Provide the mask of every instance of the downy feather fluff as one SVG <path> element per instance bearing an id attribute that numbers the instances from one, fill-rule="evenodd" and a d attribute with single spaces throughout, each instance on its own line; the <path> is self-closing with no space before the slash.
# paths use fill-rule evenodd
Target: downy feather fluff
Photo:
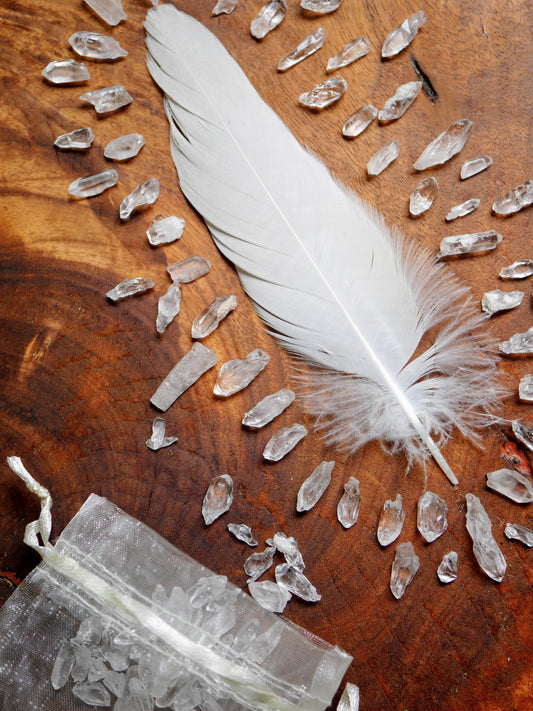
<path id="1" fill-rule="evenodd" d="M 277 115 L 263 101 L 218 39 L 199 22 L 167 3 L 149 10 L 146 21 L 148 69 L 164 94 L 165 109 L 170 125 L 172 154 L 184 194 L 203 217 L 219 249 L 234 264 L 244 288 L 267 327 L 289 352 L 315 365 L 305 403 L 331 441 L 353 451 L 374 438 L 386 442 L 393 450 L 404 449 L 410 461 L 432 455 L 454 484 L 458 482 L 438 449 L 455 426 L 468 436 L 490 419 L 489 413 L 499 396 L 494 366 L 470 335 L 482 319 L 468 302 L 466 291 L 446 268 L 425 251 L 408 245 L 352 192 L 338 182 L 314 155 L 304 149 Z M 436 334 L 427 350 L 413 358 L 422 336 L 430 329 Z"/>

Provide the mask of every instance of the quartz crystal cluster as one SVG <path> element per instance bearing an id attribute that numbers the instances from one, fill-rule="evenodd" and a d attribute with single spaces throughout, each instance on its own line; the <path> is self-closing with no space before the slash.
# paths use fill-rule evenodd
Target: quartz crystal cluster
<path id="1" fill-rule="evenodd" d="M 325 39 L 325 33 L 323 28 L 319 27 L 308 35 L 292 50 L 281 59 L 278 64 L 278 71 L 283 72 L 305 59 L 317 51 L 323 46 Z"/>

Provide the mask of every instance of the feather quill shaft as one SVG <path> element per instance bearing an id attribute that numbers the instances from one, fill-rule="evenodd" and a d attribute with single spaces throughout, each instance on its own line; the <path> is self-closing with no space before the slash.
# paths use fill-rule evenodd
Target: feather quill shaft
<path id="1" fill-rule="evenodd" d="M 458 481 L 439 449 L 455 426 L 471 437 L 477 427 L 490 421 L 490 412 L 501 394 L 495 381 L 496 369 L 469 334 L 482 322 L 466 299 L 466 289 L 428 253 L 408 245 L 353 193 L 334 179 L 319 159 L 303 148 L 278 116 L 263 102 L 242 71 L 215 36 L 197 21 L 167 3 L 149 10 L 146 22 L 147 66 L 162 91 L 171 133 L 171 149 L 183 193 L 202 215 L 219 249 L 234 263 L 243 286 L 268 329 L 290 353 L 316 366 L 305 401 L 330 440 L 353 451 L 373 438 L 388 442 L 394 450 L 403 449 L 410 461 L 432 456 L 453 484 Z M 437 333 L 427 351 L 415 356 L 421 337 L 430 330 Z"/>

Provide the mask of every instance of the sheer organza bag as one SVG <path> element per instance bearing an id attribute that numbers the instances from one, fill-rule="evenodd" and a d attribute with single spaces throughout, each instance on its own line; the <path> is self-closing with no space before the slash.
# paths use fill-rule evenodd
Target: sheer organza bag
<path id="1" fill-rule="evenodd" d="M 5 711 L 83 711 L 96 706 L 121 711 L 150 711 L 157 709 L 217 711 L 272 710 L 281 711 L 320 711 L 328 706 L 351 660 L 349 655 L 259 606 L 251 597 L 219 575 L 212 573 L 104 498 L 92 494 L 64 530 L 54 546 L 49 543 L 51 521 L 49 492 L 31 477 L 18 457 L 10 457 L 7 462 L 41 500 L 41 517 L 26 528 L 25 541 L 42 555 L 42 563 L 32 571 L 0 610 L 0 708 Z"/>

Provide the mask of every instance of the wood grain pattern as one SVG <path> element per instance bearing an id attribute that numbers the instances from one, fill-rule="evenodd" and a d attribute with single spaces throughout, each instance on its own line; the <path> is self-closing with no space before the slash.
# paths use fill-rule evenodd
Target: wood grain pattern
<path id="1" fill-rule="evenodd" d="M 232 267 L 218 254 L 202 222 L 181 196 L 168 146 L 168 130 L 160 95 L 145 69 L 143 23 L 149 0 L 124 0 L 129 19 L 111 31 L 78 0 L 7 0 L 3 3 L 0 51 L 0 265 L 0 454 L 17 454 L 54 496 L 54 529 L 58 534 L 91 492 L 105 496 L 200 561 L 244 587 L 243 561 L 249 552 L 226 531 L 227 521 L 248 522 L 262 540 L 280 529 L 297 538 L 307 563 L 307 572 L 324 598 L 316 605 L 290 601 L 287 616 L 355 656 L 346 679 L 360 685 L 363 711 L 429 711 L 438 710 L 528 711 L 533 705 L 533 572 L 530 551 L 503 538 L 505 521 L 533 525 L 532 509 L 507 502 L 484 488 L 485 473 L 504 466 L 499 447 L 510 437 L 509 420 L 518 417 L 533 424 L 530 406 L 519 403 L 515 393 L 520 377 L 532 369 L 530 359 L 504 359 L 498 364 L 512 392 L 500 410 L 504 423 L 485 432 L 482 452 L 456 434 L 444 451 L 461 482 L 453 490 L 434 464 L 406 473 L 405 461 L 371 444 L 350 459 L 338 454 L 332 484 L 314 510 L 297 516 L 295 498 L 301 482 L 320 461 L 336 456 L 312 433 L 278 465 L 262 462 L 262 448 L 275 425 L 258 434 L 241 429 L 241 415 L 264 395 L 291 384 L 290 360 L 265 333 L 244 295 Z M 445 234 L 497 229 L 505 240 L 492 254 L 457 260 L 452 265 L 478 301 L 485 290 L 512 287 L 496 277 L 502 265 L 531 256 L 531 210 L 500 220 L 489 212 L 493 200 L 532 175 L 531 5 L 525 2 L 429 0 L 424 7 L 428 20 L 409 49 L 393 60 L 381 63 L 378 51 L 387 32 L 420 7 L 409 0 L 346 0 L 336 13 L 319 19 L 304 15 L 294 0 L 283 24 L 259 43 L 251 38 L 248 28 L 262 1 L 241 0 L 232 16 L 211 17 L 214 0 L 184 0 L 177 4 L 217 33 L 266 100 L 305 144 L 322 157 L 330 169 L 409 236 L 435 251 Z M 145 446 L 155 414 L 148 401 L 163 377 L 189 348 L 191 319 L 216 295 L 235 293 L 240 306 L 205 343 L 216 351 L 220 364 L 260 346 L 271 355 L 271 364 L 247 390 L 224 402 L 213 397 L 214 370 L 186 393 L 166 414 L 168 433 L 179 435 L 178 445 L 154 453 Z M 73 56 L 66 40 L 80 28 L 113 34 L 130 53 L 115 63 L 90 63 L 90 90 L 119 81 L 134 95 L 132 106 L 101 120 L 78 99 L 85 87 L 56 88 L 42 81 L 41 70 L 51 60 Z M 408 196 L 421 178 L 411 167 L 425 145 L 454 120 L 472 118 L 475 128 L 461 156 L 423 175 L 436 175 L 441 190 L 433 209 L 415 221 L 408 216 Z M 38 561 L 22 542 L 24 526 L 36 516 L 37 504 L 4 466 L 0 491 L 0 570 L 22 578 Z M 354 141 L 343 140 L 340 130 L 348 115 L 365 102 L 380 107 L 400 83 L 414 79 L 409 53 L 420 62 L 440 95 L 435 105 L 421 95 L 403 118 L 388 126 L 373 125 Z M 381 504 L 401 492 L 408 517 L 400 540 L 414 542 L 422 568 L 400 602 L 393 599 L 388 586 L 394 546 L 381 550 L 374 537 Z M 464 496 L 469 490 L 482 498 L 510 567 L 502 584 L 493 584 L 476 567 L 464 523 Z M 325 79 L 325 60 L 357 35 L 366 35 L 373 45 L 369 55 L 342 72 L 350 87 L 340 103 L 317 115 L 298 106 L 297 96 Z M 111 138 L 135 131 L 145 134 L 146 145 L 135 160 L 118 166 L 119 186 L 89 200 L 70 200 L 67 190 L 70 181 L 108 166 L 102 149 Z M 183 288 L 182 312 L 161 338 L 154 331 L 157 300 L 169 283 L 165 265 L 196 253 L 208 258 L 214 267 L 208 276 Z M 449 532 L 429 546 L 416 531 L 416 501 L 426 486 L 448 501 Z M 231 512 L 206 529 L 199 506 L 210 478 L 225 471 L 235 478 L 235 499 Z M 158 204 L 123 223 L 117 218 L 120 201 L 137 185 L 153 175 L 163 186 Z M 156 212 L 185 217 L 186 231 L 179 243 L 152 250 L 144 234 Z M 276 73 L 277 60 L 319 24 L 328 36 L 323 50 L 282 75 Z M 524 282 L 525 300 L 520 309 L 491 319 L 486 327 L 497 342 L 531 326 L 531 282 Z M 349 531 L 342 530 L 335 517 L 336 505 L 348 476 L 360 479 L 363 501 L 359 523 Z M 157 282 L 153 292 L 112 306 L 104 293 L 125 277 L 146 276 Z M 90 124 L 97 138 L 89 152 L 58 152 L 52 145 L 57 135 Z M 369 181 L 365 165 L 375 150 L 394 137 L 400 141 L 400 157 L 385 173 Z M 440 586 L 434 573 L 443 554 L 452 548 L 459 552 L 460 576 L 451 586 Z M 492 154 L 495 164 L 486 172 L 462 183 L 458 176 L 462 161 L 483 153 Z M 443 221 L 450 206 L 473 196 L 482 199 L 480 209 L 450 226 Z M 296 402 L 279 420 L 279 426 L 297 420 L 312 428 L 312 423 Z M 11 587 L 0 579 L 0 599 L 6 600 Z"/>

